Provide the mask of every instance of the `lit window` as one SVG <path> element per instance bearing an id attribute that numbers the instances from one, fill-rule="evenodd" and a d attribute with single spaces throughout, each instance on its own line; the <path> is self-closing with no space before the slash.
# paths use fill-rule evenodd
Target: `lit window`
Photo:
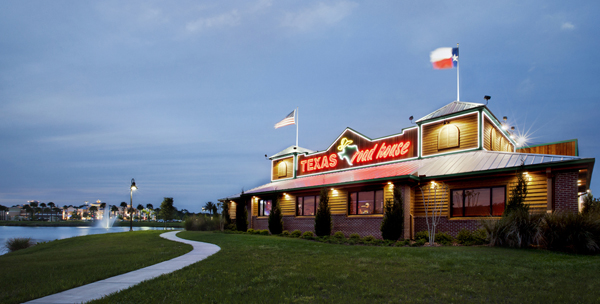
<path id="1" fill-rule="evenodd" d="M 259 200 L 258 209 L 258 216 L 268 216 L 270 213 L 272 204 L 272 200 Z"/>
<path id="2" fill-rule="evenodd" d="M 442 127 L 439 132 L 438 137 L 438 149 L 445 149 L 450 148 L 459 147 L 459 128 L 454 125 L 449 124 Z"/>
<path id="3" fill-rule="evenodd" d="M 383 190 L 374 190 L 376 191 L 371 191 L 349 192 L 349 214 L 352 215 L 375 214 L 383 214 Z"/>
<path id="4" fill-rule="evenodd" d="M 296 211 L 296 215 L 301 216 L 314 216 L 316 212 L 320 197 L 319 195 L 311 195 L 309 196 L 299 196 L 296 198 L 297 206 Z"/>
<path id="5" fill-rule="evenodd" d="M 501 216 L 505 208 L 506 187 L 494 187 L 492 188 L 462 189 L 463 190 L 452 190 L 452 203 L 451 214 L 455 217 L 465 217 L 492 216 Z"/>

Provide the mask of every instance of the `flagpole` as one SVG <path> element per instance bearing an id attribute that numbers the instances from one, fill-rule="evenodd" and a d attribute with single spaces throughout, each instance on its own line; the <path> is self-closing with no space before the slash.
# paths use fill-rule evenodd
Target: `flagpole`
<path id="1" fill-rule="evenodd" d="M 459 86 L 459 60 L 460 60 L 458 57 L 457 64 L 457 101 L 460 101 Z M 459 43 L 457 43 L 457 50 L 459 46 Z"/>
<path id="2" fill-rule="evenodd" d="M 299 117 L 298 112 L 299 114 L 298 110 L 298 106 L 296 110 L 296 111 L 295 115 L 296 113 L 296 124 L 297 128 L 296 133 L 296 147 L 298 147 L 298 126 L 299 122 L 298 117 Z"/>

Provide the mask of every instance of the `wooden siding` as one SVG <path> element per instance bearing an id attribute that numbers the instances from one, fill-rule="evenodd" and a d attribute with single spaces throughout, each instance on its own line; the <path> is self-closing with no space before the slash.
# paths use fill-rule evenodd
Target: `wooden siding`
<path id="1" fill-rule="evenodd" d="M 232 220 L 236 219 L 236 203 L 233 201 L 229 201 L 226 203 L 230 204 L 229 207 L 229 213 L 230 217 Z"/>
<path id="2" fill-rule="evenodd" d="M 289 158 L 284 158 L 279 160 L 273 161 L 272 174 L 272 180 L 276 180 L 293 177 L 293 172 L 294 168 L 293 161 L 293 157 L 287 157 Z M 287 167 L 286 174 L 285 176 L 280 177 L 279 174 L 279 167 L 278 167 L 280 163 L 285 163 Z"/>
<path id="3" fill-rule="evenodd" d="M 523 153 L 546 154 L 553 155 L 557 155 L 578 156 L 577 149 L 577 143 L 576 139 L 571 141 L 551 144 L 542 145 L 533 147 L 525 147 L 517 149 L 517 152 Z"/>
<path id="4" fill-rule="evenodd" d="M 508 202 L 511 190 L 516 184 L 517 177 L 513 174 L 508 176 L 500 176 L 485 178 L 455 181 L 450 181 L 446 182 L 450 190 L 445 198 L 438 194 L 438 198 L 443 200 L 442 216 L 449 217 L 449 201 L 451 190 L 458 189 L 480 188 L 487 187 L 506 186 L 506 201 Z M 546 176 L 541 173 L 531 173 L 526 176 L 528 179 L 528 194 L 525 201 L 530 207 L 530 212 L 545 212 L 547 207 L 547 183 Z M 411 213 L 415 216 L 425 216 L 425 209 L 423 203 L 424 196 L 427 200 L 428 194 L 425 190 L 423 196 L 418 186 L 414 188 L 414 201 L 411 205 Z"/>
<path id="5" fill-rule="evenodd" d="M 296 201 L 296 196 L 294 195 L 286 194 L 288 195 L 284 195 L 280 196 L 280 204 L 283 216 L 294 216 L 296 212 L 296 205 L 295 207 Z"/>
<path id="6" fill-rule="evenodd" d="M 493 151 L 514 152 L 514 146 L 503 134 L 501 130 L 496 127 L 488 117 L 484 117 L 484 136 L 483 138 L 484 142 L 483 146 L 485 150 Z M 492 133 L 495 133 L 495 137 L 492 143 Z"/>
<path id="7" fill-rule="evenodd" d="M 445 120 L 429 124 L 423 125 L 422 130 L 423 130 L 422 155 L 427 156 L 445 152 L 449 152 L 471 148 L 478 148 L 478 130 L 477 113 L 467 115 L 455 118 L 449 118 Z M 444 122 L 454 125 L 459 128 L 459 146 L 454 148 L 442 149 L 438 149 L 438 136 L 441 128 L 444 127 Z"/>

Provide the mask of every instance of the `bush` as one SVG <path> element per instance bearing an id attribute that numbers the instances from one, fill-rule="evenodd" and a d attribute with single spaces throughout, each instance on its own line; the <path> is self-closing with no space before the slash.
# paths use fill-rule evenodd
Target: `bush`
<path id="1" fill-rule="evenodd" d="M 449 234 L 445 232 L 437 232 L 435 235 L 435 242 L 437 243 L 445 246 L 452 245 L 454 241 L 454 238 Z"/>
<path id="2" fill-rule="evenodd" d="M 360 235 L 356 233 L 353 233 L 349 235 L 349 239 L 357 241 L 358 240 L 360 240 Z"/>
<path id="3" fill-rule="evenodd" d="M 307 231 L 302 234 L 302 238 L 307 239 L 314 239 L 314 233 L 310 231 Z"/>
<path id="4" fill-rule="evenodd" d="M 335 232 L 333 236 L 334 237 L 338 239 L 345 239 L 345 236 L 343 232 L 339 231 L 337 232 Z"/>
<path id="5" fill-rule="evenodd" d="M 582 213 L 586 215 L 590 215 L 595 214 L 596 216 L 600 215 L 600 199 L 596 198 L 595 199 L 591 193 L 586 193 L 588 194 L 583 197 L 583 206 Z"/>
<path id="6" fill-rule="evenodd" d="M 423 246 L 426 242 L 427 241 L 423 238 L 421 238 L 417 240 L 412 244 L 410 245 L 413 247 L 418 247 Z"/>
<path id="7" fill-rule="evenodd" d="M 185 230 L 190 231 L 207 231 L 220 230 L 220 221 L 218 217 L 214 217 L 212 220 L 209 216 L 201 215 L 195 215 L 190 217 L 187 217 L 183 223 Z"/>
<path id="8" fill-rule="evenodd" d="M 363 243 L 366 244 L 370 244 L 374 243 L 376 239 L 372 236 L 371 235 L 364 237 L 362 240 Z"/>
<path id="9" fill-rule="evenodd" d="M 320 194 L 320 198 L 318 206 L 315 216 L 315 224 L 314 226 L 316 236 L 329 236 L 331 233 L 332 223 L 331 212 L 329 204 L 328 192 L 327 188 L 322 188 Z"/>
<path id="10" fill-rule="evenodd" d="M 269 230 L 265 229 L 263 230 L 256 231 L 260 234 L 263 235 L 269 235 Z"/>
<path id="11" fill-rule="evenodd" d="M 303 233 L 299 230 L 295 230 L 291 233 L 291 237 L 295 237 L 297 238 L 301 236 L 302 234 Z"/>
<path id="12" fill-rule="evenodd" d="M 461 229 L 457 235 L 456 239 L 457 243 L 467 246 L 478 245 L 482 245 L 487 243 L 487 234 L 485 229 L 480 229 L 472 231 L 465 229 Z"/>
<path id="13" fill-rule="evenodd" d="M 234 231 L 238 230 L 236 229 L 236 225 L 232 223 L 233 224 L 229 224 L 225 226 L 225 230 Z"/>
<path id="14" fill-rule="evenodd" d="M 11 238 L 6 241 L 5 245 L 6 249 L 10 252 L 14 252 L 14 251 L 28 248 L 34 245 L 34 243 L 31 238 Z"/>
<path id="15" fill-rule="evenodd" d="M 429 241 L 429 235 L 428 231 L 420 231 L 415 234 L 414 239 L 416 241 L 421 240 L 421 239 L 425 241 L 424 243 Z"/>
<path id="16" fill-rule="evenodd" d="M 246 232 L 250 234 L 254 234 L 257 232 L 252 228 L 248 228 Z"/>
<path id="17" fill-rule="evenodd" d="M 242 191 L 240 195 L 240 201 L 236 202 L 236 218 L 235 222 L 236 226 L 236 230 L 244 232 L 248 230 L 248 223 L 247 219 L 248 217 L 248 213 L 245 204 L 244 192 Z"/>
<path id="18" fill-rule="evenodd" d="M 287 230 L 283 230 L 281 234 L 280 235 L 280 236 L 289 237 L 290 235 L 290 234 Z"/>
<path id="19" fill-rule="evenodd" d="M 600 218 L 586 214 L 582 214 L 570 212 L 547 214 L 541 222 L 540 227 L 540 243 L 548 249 L 553 250 L 584 254 L 595 254 L 600 253 Z"/>
<path id="20" fill-rule="evenodd" d="M 281 234 L 283 230 L 283 219 L 281 211 L 279 197 L 276 197 L 270 213 L 268 219 L 268 230 L 270 230 L 272 234 L 277 235 Z"/>
<path id="21" fill-rule="evenodd" d="M 393 198 L 394 199 L 390 198 L 385 201 L 385 208 L 384 217 L 381 223 L 380 230 L 382 233 L 382 238 L 386 240 L 391 240 L 395 241 L 402 237 L 404 228 L 404 206 L 402 194 L 400 188 L 396 187 L 393 191 Z"/>
<path id="22" fill-rule="evenodd" d="M 406 239 L 404 240 L 400 240 L 396 242 L 395 242 L 394 246 L 398 247 L 402 247 L 405 246 L 410 245 L 410 240 Z"/>
<path id="23" fill-rule="evenodd" d="M 490 245 L 497 246 L 520 248 L 526 248 L 532 245 L 539 245 L 539 226 L 545 214 L 531 214 L 525 209 L 516 209 L 511 212 L 502 216 L 501 220 L 481 221 L 490 239 Z"/>

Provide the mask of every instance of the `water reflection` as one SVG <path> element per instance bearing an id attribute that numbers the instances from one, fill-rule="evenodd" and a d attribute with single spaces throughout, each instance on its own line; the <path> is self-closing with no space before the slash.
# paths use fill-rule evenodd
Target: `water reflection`
<path id="1" fill-rule="evenodd" d="M 63 239 L 72 237 L 96 234 L 113 233 L 129 231 L 129 227 L 113 227 L 109 228 L 87 227 L 37 227 L 15 226 L 0 226 L 0 255 L 7 252 L 4 246 L 7 240 L 11 238 L 21 237 L 24 238 L 31 238 L 37 242 L 44 241 L 50 241 L 58 239 Z M 133 227 L 133 231 L 148 230 L 182 230 L 182 228 L 173 228 L 169 227 L 165 228 L 161 227 Z"/>

